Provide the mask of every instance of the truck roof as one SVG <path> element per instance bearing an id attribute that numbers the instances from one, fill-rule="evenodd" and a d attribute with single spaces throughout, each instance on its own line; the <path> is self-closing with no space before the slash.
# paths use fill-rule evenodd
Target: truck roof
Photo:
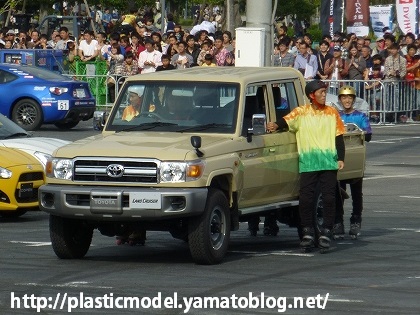
<path id="1" fill-rule="evenodd" d="M 131 76 L 125 80 L 128 82 L 133 81 L 154 81 L 158 80 L 195 81 L 224 82 L 241 83 L 246 84 L 251 82 L 255 82 L 271 80 L 276 80 L 294 78 L 299 78 L 304 85 L 304 80 L 299 71 L 289 67 L 209 67 L 203 68 L 198 66 L 191 68 L 179 70 L 164 71 L 146 74 Z"/>

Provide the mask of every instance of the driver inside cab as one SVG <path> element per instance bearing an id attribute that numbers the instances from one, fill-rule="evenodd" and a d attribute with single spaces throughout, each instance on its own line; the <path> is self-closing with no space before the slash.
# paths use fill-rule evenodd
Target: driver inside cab
<path id="1" fill-rule="evenodd" d="M 124 110 L 122 116 L 122 120 L 125 121 L 130 121 L 139 115 L 142 101 L 142 97 L 144 92 L 144 86 L 131 86 L 128 88 L 129 98 L 129 104 Z"/>

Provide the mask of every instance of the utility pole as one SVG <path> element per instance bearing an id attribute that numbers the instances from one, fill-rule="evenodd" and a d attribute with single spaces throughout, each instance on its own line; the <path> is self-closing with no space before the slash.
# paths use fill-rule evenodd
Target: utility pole
<path id="1" fill-rule="evenodd" d="M 226 0 L 226 11 L 225 15 L 226 21 L 226 30 L 230 31 L 233 35 L 235 31 L 235 19 L 234 4 L 234 0 Z"/>

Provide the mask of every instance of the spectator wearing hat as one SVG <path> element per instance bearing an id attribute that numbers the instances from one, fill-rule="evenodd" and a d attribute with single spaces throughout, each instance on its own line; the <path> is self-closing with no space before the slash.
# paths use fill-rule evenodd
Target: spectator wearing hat
<path id="1" fill-rule="evenodd" d="M 14 30 L 11 29 L 7 31 L 5 35 L 5 39 L 4 37 L 3 42 L 4 44 L 6 40 L 10 41 L 11 45 L 10 49 L 11 48 L 13 48 L 13 46 L 15 43 L 15 38 L 16 34 L 15 34 Z"/>
<path id="2" fill-rule="evenodd" d="M 376 38 L 375 42 L 375 46 L 372 50 L 372 55 L 375 55 L 380 53 L 385 47 L 385 43 L 384 38 L 380 36 L 381 37 Z"/>
<path id="3" fill-rule="evenodd" d="M 333 57 L 333 58 L 327 60 L 324 66 L 324 71 L 325 75 L 327 75 L 328 80 L 331 80 L 330 86 L 330 89 L 338 88 L 337 80 L 342 80 L 347 74 L 347 70 L 345 66 L 345 62 L 343 58 L 342 57 L 342 50 L 340 46 L 334 46 Z"/>
<path id="4" fill-rule="evenodd" d="M 146 38 L 145 41 L 145 47 L 146 49 L 140 53 L 139 58 L 139 65 L 142 74 L 155 72 L 157 67 L 162 64 L 161 59 L 162 53 L 154 49 L 153 45 L 154 43 L 152 39 L 150 38 Z"/>

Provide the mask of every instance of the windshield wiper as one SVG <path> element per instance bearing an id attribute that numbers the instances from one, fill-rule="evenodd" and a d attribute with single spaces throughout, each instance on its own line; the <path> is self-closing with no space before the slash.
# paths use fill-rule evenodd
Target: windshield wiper
<path id="1" fill-rule="evenodd" d="M 18 133 L 11 134 L 2 138 L 3 140 L 15 138 L 27 137 L 31 137 L 30 136 L 28 133 L 20 132 L 16 132 Z"/>
<path id="2" fill-rule="evenodd" d="M 227 124 L 223 124 L 211 123 L 209 124 L 193 126 L 191 127 L 178 130 L 177 131 L 177 132 L 194 131 L 202 131 L 214 128 L 227 127 L 231 127 L 231 125 Z"/>
<path id="3" fill-rule="evenodd" d="M 121 132 L 134 131 L 145 130 L 149 130 L 157 127 L 170 126 L 177 126 L 179 125 L 174 123 L 160 122 L 150 122 L 148 123 L 144 123 L 140 125 L 132 126 L 132 127 L 116 131 L 117 133 Z"/>

